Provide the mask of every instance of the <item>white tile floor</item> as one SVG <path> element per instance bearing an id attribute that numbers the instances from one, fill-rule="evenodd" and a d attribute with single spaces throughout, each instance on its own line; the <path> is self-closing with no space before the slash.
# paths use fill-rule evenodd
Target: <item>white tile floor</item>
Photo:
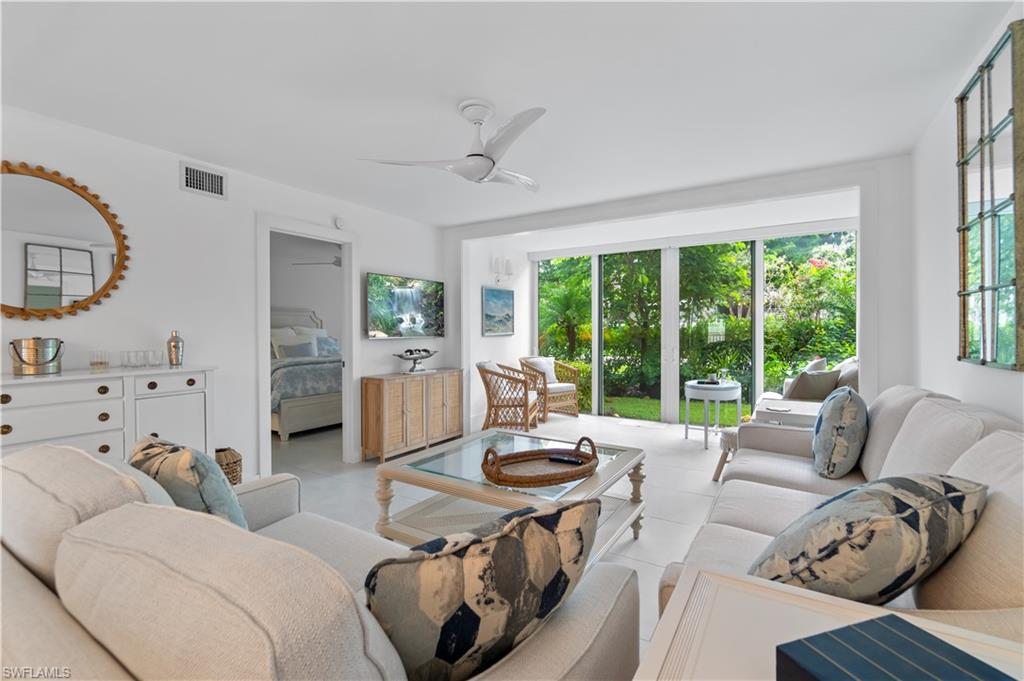
<path id="1" fill-rule="evenodd" d="M 638 574 L 641 593 L 640 648 L 645 648 L 657 622 L 657 585 L 663 568 L 670 562 L 682 559 L 708 510 L 720 484 L 710 481 L 719 455 L 717 436 L 711 435 L 708 450 L 703 450 L 702 430 L 691 428 L 690 440 L 683 439 L 683 426 L 586 415 L 576 418 L 553 414 L 548 422 L 532 433 L 570 440 L 586 434 L 597 441 L 643 448 L 646 453 L 643 493 L 647 504 L 641 537 L 636 541 L 628 531 L 612 548 L 605 560 L 634 568 Z M 378 508 L 375 499 L 375 463 L 347 464 L 341 461 L 341 429 L 333 428 L 292 436 L 288 442 L 282 442 L 274 435 L 273 472 L 290 472 L 301 478 L 303 509 L 373 532 Z M 392 511 L 398 511 L 434 494 L 429 491 L 395 482 Z M 630 484 L 624 479 L 616 491 L 628 496 Z"/>

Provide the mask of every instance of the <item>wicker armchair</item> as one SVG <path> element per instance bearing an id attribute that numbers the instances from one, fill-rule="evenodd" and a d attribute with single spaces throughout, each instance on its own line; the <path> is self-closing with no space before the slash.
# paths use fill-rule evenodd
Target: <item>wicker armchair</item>
<path id="1" fill-rule="evenodd" d="M 550 412 L 557 412 L 579 417 L 578 395 L 579 369 L 571 365 L 549 357 L 531 356 L 520 358 L 520 364 L 524 373 L 530 376 L 536 381 L 541 401 L 541 420 L 546 421 Z"/>
<path id="2" fill-rule="evenodd" d="M 483 429 L 499 427 L 529 430 L 531 426 L 537 427 L 540 413 L 540 404 L 537 380 L 518 369 L 491 362 L 481 362 L 476 365 L 485 388 L 487 408 Z"/>

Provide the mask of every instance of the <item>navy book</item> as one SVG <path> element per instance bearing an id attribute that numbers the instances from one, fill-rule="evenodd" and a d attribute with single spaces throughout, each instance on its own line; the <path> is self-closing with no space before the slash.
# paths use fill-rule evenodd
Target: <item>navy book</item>
<path id="1" fill-rule="evenodd" d="M 1011 677 L 894 614 L 881 617 L 786 643 L 776 646 L 776 678 L 780 681 L 820 681 L 836 679 L 852 679 L 871 680 L 894 679 L 905 680 L 940 679 L 944 681 L 1004 681 Z"/>

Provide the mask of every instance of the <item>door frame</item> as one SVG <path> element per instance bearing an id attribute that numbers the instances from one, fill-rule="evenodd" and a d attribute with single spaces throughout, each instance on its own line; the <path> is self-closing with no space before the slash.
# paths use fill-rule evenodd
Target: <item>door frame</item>
<path id="1" fill-rule="evenodd" d="M 357 336 L 357 320 L 358 310 L 355 304 L 355 293 L 360 290 L 356 240 L 355 233 L 310 221 L 263 212 L 256 212 L 256 308 L 257 410 L 259 457 L 259 477 L 272 475 L 271 395 L 270 390 L 271 359 L 266 349 L 270 344 L 271 299 L 270 292 L 270 233 L 276 232 L 342 245 L 342 270 L 345 283 L 340 302 L 342 310 L 342 328 L 340 337 L 344 365 L 342 411 L 342 461 L 357 462 L 361 459 L 357 443 L 360 430 L 357 407 L 359 393 L 356 367 L 360 366 L 359 357 L 360 347 Z"/>

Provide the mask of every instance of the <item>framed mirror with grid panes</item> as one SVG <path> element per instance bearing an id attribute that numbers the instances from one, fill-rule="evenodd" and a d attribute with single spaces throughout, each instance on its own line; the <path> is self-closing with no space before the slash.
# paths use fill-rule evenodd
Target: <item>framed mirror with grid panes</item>
<path id="1" fill-rule="evenodd" d="M 1024 370 L 1024 228 L 1024 212 L 1017 207 L 1015 198 L 1024 196 L 1024 126 L 1015 125 L 1014 111 L 1024 112 L 1024 21 L 1017 21 L 1010 26 L 957 98 L 957 162 L 959 177 L 959 212 L 957 224 L 959 247 L 959 309 L 960 319 L 959 360 L 1006 369 Z"/>

